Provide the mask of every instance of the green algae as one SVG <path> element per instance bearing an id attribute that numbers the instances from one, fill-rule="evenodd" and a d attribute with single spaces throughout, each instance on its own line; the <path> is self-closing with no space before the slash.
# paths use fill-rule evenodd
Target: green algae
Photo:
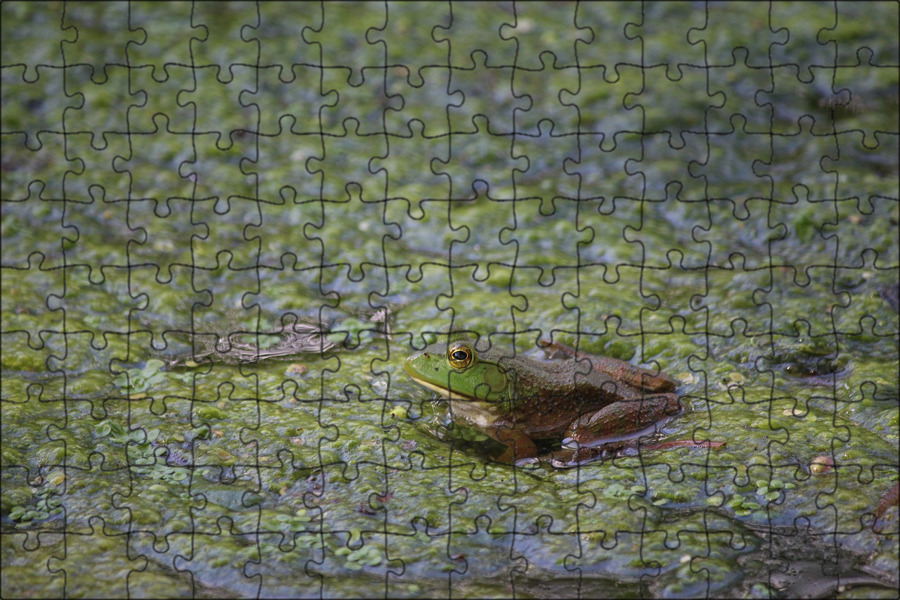
<path id="1" fill-rule="evenodd" d="M 210 155 L 198 194 L 171 168 L 189 159 L 179 136 L 149 144 L 126 165 L 141 200 L 117 201 L 128 193 L 121 174 L 74 135 L 68 155 L 43 135 L 44 149 L 5 153 L 4 188 L 21 192 L 3 207 L 4 266 L 2 285 L 3 560 L 6 592 L 61 596 L 63 566 L 69 594 L 175 596 L 258 593 L 251 576 L 261 574 L 273 596 L 325 589 L 326 595 L 446 595 L 449 578 L 459 595 L 750 595 L 782 594 L 767 576 L 802 556 L 852 569 L 863 565 L 889 583 L 897 565 L 897 539 L 870 531 L 878 499 L 898 479 L 898 318 L 884 291 L 898 281 L 896 153 L 870 147 L 881 131 L 896 131 L 896 69 L 868 68 L 865 83 L 848 82 L 869 107 L 828 110 L 829 91 L 814 84 L 782 97 L 773 116 L 734 100 L 771 83 L 702 77 L 688 68 L 678 81 L 671 64 L 650 72 L 585 70 L 579 92 L 567 69 L 544 69 L 536 85 L 571 90 L 559 97 L 580 102 L 582 129 L 662 131 L 662 138 L 624 135 L 570 148 L 557 136 L 491 136 L 504 123 L 486 117 L 521 102 L 488 78 L 467 89 L 465 104 L 442 117 L 455 132 L 454 162 L 391 161 L 378 137 L 331 139 L 331 165 L 300 135 L 261 137 L 264 205 L 248 201 L 241 137 L 197 142 Z M 485 436 L 451 421 L 447 408 L 404 376 L 404 357 L 452 330 L 468 330 L 532 354 L 539 336 L 678 373 L 689 410 L 666 425 L 661 441 L 692 439 L 728 442 L 719 452 L 687 447 L 622 456 L 570 470 L 518 469 L 491 463 Z M 271 330 L 287 312 L 324 323 L 342 349 L 285 362 L 164 369 L 161 360 L 190 352 L 190 331 L 213 338 L 224 329 Z M 153 128 L 152 112 L 166 113 L 170 129 L 189 128 L 182 105 L 159 101 L 187 89 L 190 69 L 161 68 L 164 60 L 190 64 L 160 45 L 154 75 L 135 71 L 135 85 L 150 88 L 150 105 L 133 109 L 134 122 Z M 449 35 L 461 69 L 481 64 L 478 50 L 511 16 L 471 4 Z M 3 130 L 34 129 L 35 119 L 53 119 L 71 99 L 46 71 L 43 104 L 5 102 Z M 872 46 L 879 60 L 894 39 L 844 3 L 839 26 L 829 32 L 846 47 Z M 3 29 L 49 65 L 56 54 L 35 33 L 60 19 L 55 9 L 3 5 L 29 27 Z M 94 116 L 114 118 L 121 75 L 110 69 L 107 88 L 76 68 L 67 83 L 90 100 Z M 105 51 L 127 32 L 106 12 L 71 51 L 89 63 L 112 60 Z M 322 126 L 340 134 L 349 115 L 365 130 L 385 113 L 343 87 L 338 110 L 323 109 Z M 239 123 L 224 88 L 203 78 L 192 95 L 206 123 Z M 262 76 L 260 103 L 326 105 L 317 83 L 304 89 Z M 523 16 L 521 60 L 541 66 L 526 34 L 537 33 L 539 47 L 571 52 L 571 39 Z M 766 161 L 770 137 L 742 135 L 739 143 L 719 144 L 682 131 L 775 127 L 775 161 Z M 585 4 L 585 22 L 640 23 L 641 6 Z M 569 105 L 530 93 L 555 133 L 576 129 Z M 769 18 L 742 4 L 719 15 L 730 35 L 746 38 L 746 23 Z M 639 65 L 641 44 L 620 35 L 603 37 L 605 52 Z M 87 170 L 69 176 L 67 191 L 79 204 L 44 200 L 64 196 L 57 182 L 80 154 Z M 363 26 L 372 11 L 332 4 L 330 16 Z M 207 17 L 210 31 L 243 19 L 236 6 Z M 794 4 L 778 12 L 785 28 L 799 28 L 808 14 Z M 484 58 L 491 67 L 515 58 L 508 39 Z M 653 5 L 645 18 L 680 23 L 676 8 Z M 680 47 L 686 36 L 660 30 L 654 48 Z M 822 46 L 814 35 L 793 46 L 796 61 Z M 392 339 L 367 315 L 389 306 Z M 833 458 L 834 468 L 817 475 L 808 466 L 820 455 Z M 542 131 L 528 111 L 519 111 L 521 131 Z M 304 175 L 321 170 L 324 203 Z M 219 61 L 241 46 L 236 38 L 221 41 Z M 129 150 L 107 135 L 110 152 L 127 157 Z M 818 165 L 833 156 L 841 177 Z M 116 123 L 93 122 L 90 130 L 122 129 Z M 132 43 L 131 49 L 150 61 L 154 51 Z M 179 31 L 175 8 L 163 24 Z M 856 71 L 841 67 L 833 75 L 851 80 Z M 345 187 L 343 169 L 362 182 Z M 388 85 L 411 94 L 400 77 Z M 387 181 L 392 201 L 377 198 Z M 398 154 L 405 139 L 390 139 Z"/>

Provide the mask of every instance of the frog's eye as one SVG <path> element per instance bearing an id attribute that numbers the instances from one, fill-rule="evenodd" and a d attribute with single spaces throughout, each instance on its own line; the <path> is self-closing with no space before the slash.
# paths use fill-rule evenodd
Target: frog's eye
<path id="1" fill-rule="evenodd" d="M 448 360 L 451 366 L 457 369 L 461 369 L 465 368 L 471 364 L 473 357 L 473 352 L 466 344 L 452 344 L 448 350 Z"/>

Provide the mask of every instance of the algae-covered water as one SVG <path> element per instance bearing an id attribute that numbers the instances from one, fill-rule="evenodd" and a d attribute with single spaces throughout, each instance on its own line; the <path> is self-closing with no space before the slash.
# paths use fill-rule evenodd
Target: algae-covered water
<path id="1" fill-rule="evenodd" d="M 898 581 L 898 509 L 878 504 L 900 477 L 898 351 L 898 7 L 891 3 L 259 3 L 2 3 L 2 593 L 4 597 L 377 596 L 533 597 L 892 596 Z M 486 435 L 453 421 L 446 405 L 405 376 L 404 357 L 453 330 L 535 357 L 539 337 L 661 369 L 678 379 L 686 411 L 667 423 L 656 441 L 724 441 L 721 450 L 686 446 L 628 453 L 566 470 L 491 463 Z M 277 349 L 283 337 L 257 335 L 300 323 L 310 337 L 291 355 L 250 363 L 246 349 Z"/>

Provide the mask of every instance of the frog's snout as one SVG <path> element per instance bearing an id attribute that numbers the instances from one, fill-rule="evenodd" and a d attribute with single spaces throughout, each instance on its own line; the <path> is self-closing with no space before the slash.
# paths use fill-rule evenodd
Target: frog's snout
<path id="1" fill-rule="evenodd" d="M 414 372 L 413 365 L 416 360 L 420 357 L 421 353 L 416 353 L 409 356 L 405 359 L 404 364 L 404 368 L 408 375 L 413 376 Z"/>

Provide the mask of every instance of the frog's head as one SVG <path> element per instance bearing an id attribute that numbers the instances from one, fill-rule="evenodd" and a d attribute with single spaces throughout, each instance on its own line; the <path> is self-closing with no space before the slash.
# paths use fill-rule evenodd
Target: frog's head
<path id="1" fill-rule="evenodd" d="M 405 369 L 413 380 L 451 400 L 501 402 L 506 401 L 509 396 L 509 381 L 505 369 L 498 364 L 500 354 L 497 350 L 476 351 L 474 340 L 465 339 L 446 343 L 433 344 L 408 357 L 405 362 Z"/>

